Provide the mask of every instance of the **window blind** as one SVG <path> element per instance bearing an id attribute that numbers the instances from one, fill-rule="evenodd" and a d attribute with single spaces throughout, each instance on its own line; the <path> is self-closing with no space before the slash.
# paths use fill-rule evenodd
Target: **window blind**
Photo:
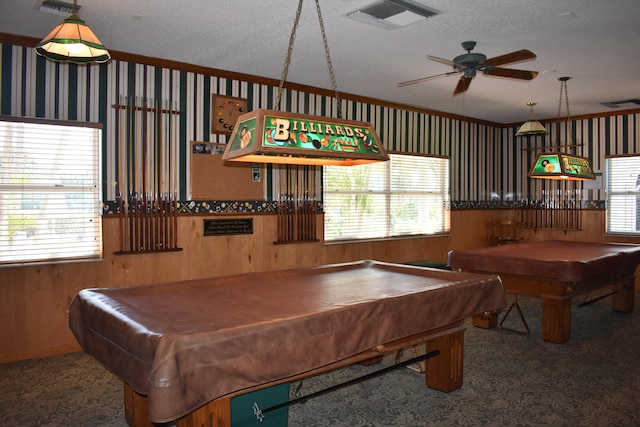
<path id="1" fill-rule="evenodd" d="M 621 234 L 640 235 L 640 156 L 627 156 L 623 157 L 610 157 L 606 159 L 606 230 L 607 234 Z"/>
<path id="2" fill-rule="evenodd" d="M 449 159 L 443 158 L 409 155 L 391 154 L 389 162 L 383 162 L 349 167 L 333 166 L 325 166 L 323 172 L 323 204 L 325 216 L 325 241 L 367 239 L 444 233 L 449 231 L 448 205 L 449 201 Z"/>
<path id="3" fill-rule="evenodd" d="M 0 264 L 7 264 L 92 258 L 101 257 L 101 235 L 100 216 L 101 212 L 100 159 L 100 128 L 73 125 L 36 122 L 0 121 Z"/>

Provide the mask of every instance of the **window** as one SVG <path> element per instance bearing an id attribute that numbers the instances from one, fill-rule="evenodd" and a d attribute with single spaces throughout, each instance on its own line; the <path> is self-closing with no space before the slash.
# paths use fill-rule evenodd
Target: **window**
<path id="1" fill-rule="evenodd" d="M 90 124 L 56 124 L 50 121 L 2 117 L 0 121 L 0 265 L 21 263 L 99 258 L 101 254 L 100 149 L 100 129 Z"/>
<path id="2" fill-rule="evenodd" d="M 640 235 L 640 156 L 627 156 L 623 157 L 610 157 L 606 159 L 606 234 L 619 234 Z"/>
<path id="3" fill-rule="evenodd" d="M 323 171 L 323 203 L 325 215 L 325 224 L 324 237 L 326 241 L 385 238 L 389 237 L 446 233 L 449 229 L 448 205 L 449 201 L 449 159 L 411 155 L 390 154 L 390 161 L 349 167 L 341 166 L 324 166 Z"/>

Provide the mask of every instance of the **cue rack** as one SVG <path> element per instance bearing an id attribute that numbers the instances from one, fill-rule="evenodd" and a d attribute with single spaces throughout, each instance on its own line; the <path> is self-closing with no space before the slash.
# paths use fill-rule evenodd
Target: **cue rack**
<path id="1" fill-rule="evenodd" d="M 541 179 L 541 184 L 536 190 L 536 195 L 532 198 L 522 200 L 520 205 L 521 221 L 527 229 L 553 229 L 566 231 L 576 231 L 581 230 L 581 215 L 582 211 L 581 194 L 581 189 L 577 187 L 576 181 L 570 181 L 560 180 L 556 181 Z"/>
<path id="2" fill-rule="evenodd" d="M 318 184 L 320 180 L 318 176 L 319 172 L 318 167 L 305 165 L 287 165 L 274 165 L 274 179 L 276 192 L 275 197 L 277 209 L 277 244 L 286 243 L 317 242 L 316 224 L 319 188 Z"/>
<path id="3" fill-rule="evenodd" d="M 176 251 L 183 250 L 177 246 L 178 233 L 177 220 L 178 205 L 176 188 L 177 184 L 178 133 L 179 129 L 177 103 L 168 101 L 129 96 L 125 97 L 121 96 L 118 104 L 112 105 L 117 110 L 116 121 L 117 140 L 115 150 L 116 184 L 116 198 L 119 220 L 119 250 L 114 254 L 125 254 Z"/>

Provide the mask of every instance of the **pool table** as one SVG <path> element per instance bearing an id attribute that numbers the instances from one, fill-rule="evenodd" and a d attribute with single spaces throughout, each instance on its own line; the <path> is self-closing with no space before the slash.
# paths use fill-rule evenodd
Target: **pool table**
<path id="1" fill-rule="evenodd" d="M 426 360 L 426 385 L 447 392 L 462 385 L 463 321 L 479 313 L 506 306 L 505 292 L 499 277 L 371 261 L 367 261 L 160 284 L 82 290 L 72 301 L 69 316 L 70 327 L 84 351 L 92 355 L 125 382 L 125 411 L 127 422 L 132 426 L 175 421 L 178 426 L 202 425 L 230 426 L 230 396 L 290 381 L 351 364 L 366 361 L 396 350 L 424 345 L 424 351 L 440 350 L 440 355 Z"/>
<path id="2" fill-rule="evenodd" d="M 636 268 L 640 263 L 640 245 L 617 243 L 602 243 L 552 240 L 526 243 L 519 243 L 465 250 L 454 250 L 448 253 L 448 266 L 461 271 L 496 274 L 500 276 L 507 292 L 542 298 L 542 325 L 541 332 L 543 340 L 558 343 L 569 341 L 571 324 L 571 302 L 573 297 L 586 294 L 601 288 L 611 287 L 613 296 L 613 310 L 623 312 L 632 312 L 634 307 L 634 285 Z M 495 326 L 495 321 L 486 322 L 486 317 L 496 317 L 496 313 L 486 313 L 473 319 L 476 326 Z"/>

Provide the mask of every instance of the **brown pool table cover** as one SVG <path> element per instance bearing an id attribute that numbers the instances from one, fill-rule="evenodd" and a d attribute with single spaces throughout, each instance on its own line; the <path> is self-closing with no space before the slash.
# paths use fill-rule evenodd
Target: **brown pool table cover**
<path id="1" fill-rule="evenodd" d="M 449 252 L 448 265 L 453 268 L 475 271 L 544 277 L 567 282 L 578 283 L 607 275 L 612 280 L 633 276 L 640 261 L 640 245 L 617 243 L 601 243 L 551 240 L 535 242 L 511 244 L 466 250 L 456 250 Z"/>
<path id="2" fill-rule="evenodd" d="M 434 329 L 486 311 L 506 306 L 504 289 L 498 277 L 368 261 L 326 266 L 151 285 L 82 290 L 73 301 L 70 310 L 70 326 L 81 347 L 148 400 L 149 419 L 154 422 L 172 421 L 223 395 L 317 369 L 391 341 Z"/>

